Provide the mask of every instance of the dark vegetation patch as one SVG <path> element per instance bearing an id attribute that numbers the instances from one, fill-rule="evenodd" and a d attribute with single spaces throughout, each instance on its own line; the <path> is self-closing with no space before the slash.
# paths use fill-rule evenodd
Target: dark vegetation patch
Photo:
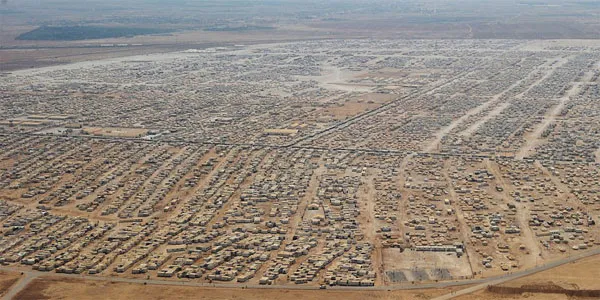
<path id="1" fill-rule="evenodd" d="M 20 40 L 61 40 L 68 41 L 109 38 L 128 37 L 132 37 L 138 35 L 142 35 L 168 33 L 174 31 L 169 29 L 147 28 L 123 27 L 84 26 L 43 26 L 20 35 L 15 39 Z"/>
<path id="2" fill-rule="evenodd" d="M 275 29 L 275 27 L 265 26 L 240 26 L 238 27 L 209 27 L 204 29 L 204 31 L 208 31 L 227 32 L 232 32 L 251 31 L 267 30 L 271 30 Z"/>

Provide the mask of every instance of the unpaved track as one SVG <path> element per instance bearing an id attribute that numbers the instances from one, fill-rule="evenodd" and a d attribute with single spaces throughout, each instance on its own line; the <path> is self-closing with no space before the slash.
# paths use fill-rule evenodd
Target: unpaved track
<path id="1" fill-rule="evenodd" d="M 539 246 L 527 222 L 529 215 L 529 209 L 525 206 L 518 204 L 517 209 L 516 220 L 521 230 L 521 235 L 523 243 L 524 243 L 529 251 L 529 255 L 524 255 L 520 260 L 525 262 L 523 267 L 531 266 L 532 262 L 537 264 L 537 257 L 539 257 L 541 253 Z M 486 167 L 494 176 L 498 184 L 502 187 L 503 191 L 502 193 L 505 203 L 510 203 L 512 198 L 511 193 L 515 192 L 514 191 L 511 185 L 505 181 L 501 171 L 496 163 L 486 159 L 485 161 Z"/>
<path id="2" fill-rule="evenodd" d="M 452 202 L 458 204 L 459 202 L 459 198 L 455 191 L 454 184 L 453 180 L 450 178 L 449 171 L 452 165 L 452 160 L 445 160 L 444 165 L 442 172 L 444 178 L 446 182 L 450 197 Z M 469 241 L 470 239 L 469 235 L 470 229 L 465 220 L 464 214 L 461 208 L 459 208 L 454 210 L 460 227 L 460 231 L 462 236 L 462 241 Z M 469 262 L 469 274 L 473 274 L 473 270 L 472 265 L 477 262 L 472 261 L 472 257 L 469 252 L 470 247 L 465 247 L 465 253 L 467 257 L 467 261 Z"/>
<path id="3" fill-rule="evenodd" d="M 424 152 L 433 152 L 439 147 L 440 143 L 444 137 L 457 127 L 466 121 L 473 116 L 483 111 L 497 100 L 495 97 L 490 100 L 470 110 L 465 114 L 459 118 L 451 122 L 451 124 L 443 128 L 436 133 L 434 140 L 428 143 L 424 148 Z"/>
<path id="4" fill-rule="evenodd" d="M 542 121 L 526 139 L 526 143 L 515 156 L 516 159 L 522 159 L 532 153 L 536 147 L 540 146 L 543 142 L 541 138 L 542 133 L 547 129 L 549 125 L 553 123 L 569 101 L 581 91 L 585 84 L 589 83 L 593 76 L 593 72 L 589 71 L 584 74 L 584 75 L 579 82 L 573 82 L 571 88 L 565 92 L 564 96 L 558 99 L 559 103 L 545 115 Z M 596 154 L 596 161 L 600 163 L 600 148 Z M 560 63 L 560 65 L 564 64 L 567 59 L 563 59 Z"/>
<path id="5" fill-rule="evenodd" d="M 474 71 L 470 70 L 459 74 L 442 82 L 435 86 L 425 90 L 411 94 L 399 97 L 376 108 L 354 116 L 344 121 L 324 129 L 312 135 L 300 138 L 287 145 L 287 147 L 304 145 L 338 130 L 342 129 L 362 120 L 387 110 L 393 107 L 398 103 L 403 100 L 415 98 L 425 95 L 429 95 L 457 80 L 461 79 Z"/>
<path id="6" fill-rule="evenodd" d="M 473 123 L 472 125 L 465 130 L 460 133 L 460 135 L 464 137 L 468 137 L 470 136 L 480 128 L 480 127 L 491 119 L 497 116 L 510 106 L 510 103 L 504 103 L 499 104 L 496 108 L 495 108 L 487 114 L 487 115 Z"/>
<path id="7" fill-rule="evenodd" d="M 374 170 L 370 169 L 366 176 L 361 177 L 361 181 L 362 188 L 360 192 L 360 197 L 361 215 L 364 214 L 361 218 L 360 224 L 366 240 L 372 241 L 373 246 L 372 263 L 374 269 L 377 275 L 375 283 L 377 285 L 381 285 L 385 280 L 382 256 L 382 251 L 381 242 L 377 235 L 377 226 L 375 217 L 375 209 L 377 189 L 374 182 L 375 178 Z"/>
<path id="8" fill-rule="evenodd" d="M 515 156 L 516 159 L 521 160 L 525 157 L 530 155 L 535 149 L 535 148 L 543 143 L 542 137 L 541 136 L 548 126 L 553 123 L 564 108 L 571 97 L 577 95 L 581 89 L 583 83 L 574 83 L 572 87 L 566 92 L 564 96 L 558 99 L 559 103 L 552 108 L 543 118 L 543 120 L 539 123 L 531 134 L 527 136 L 525 145 L 523 146 Z"/>
<path id="9" fill-rule="evenodd" d="M 491 119 L 499 114 L 510 105 L 508 102 L 502 102 L 507 92 L 517 87 L 539 68 L 537 68 L 526 76 L 516 81 L 511 85 L 505 89 L 503 91 L 492 96 L 491 99 L 476 107 L 468 111 L 461 117 L 451 122 L 451 124 L 443 128 L 435 134 L 435 138 L 424 148 L 424 152 L 431 152 L 438 148 L 442 139 L 454 129 L 472 117 L 484 111 L 494 105 L 498 105 L 492 111 L 482 118 L 474 123 L 460 134 L 463 136 L 470 136 L 481 126 Z M 548 76 L 553 72 L 549 71 L 544 75 Z M 535 83 L 536 85 L 539 81 Z"/>
<path id="10" fill-rule="evenodd" d="M 39 276 L 38 274 L 27 272 L 29 273 L 23 273 L 23 276 L 18 280 L 16 284 L 15 284 L 9 288 L 8 293 L 5 294 L 2 299 L 14 299 L 18 292 L 19 292 L 25 288 L 31 281 Z"/>
<path id="11" fill-rule="evenodd" d="M 536 72 L 541 68 L 547 68 L 546 72 L 541 78 L 537 80 L 533 83 L 524 91 L 516 95 L 515 98 L 521 98 L 533 87 L 537 85 L 547 78 L 552 74 L 554 70 L 566 62 L 566 60 L 562 60 L 551 67 L 549 66 L 550 62 L 547 62 L 536 68 L 526 76 L 521 79 L 517 81 L 512 85 L 500 93 L 494 96 L 491 103 L 494 103 L 501 100 L 507 92 L 517 87 L 524 81 Z M 474 123 L 467 129 L 460 133 L 461 136 L 466 137 L 470 136 L 480 128 L 484 124 L 491 119 L 497 116 L 503 111 L 510 106 L 510 102 L 499 102 L 496 107 L 485 116 Z M 501 101 L 507 101 L 506 99 Z"/>

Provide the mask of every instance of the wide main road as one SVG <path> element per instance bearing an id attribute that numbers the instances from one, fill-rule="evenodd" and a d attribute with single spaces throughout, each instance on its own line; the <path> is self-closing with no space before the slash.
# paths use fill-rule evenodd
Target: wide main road
<path id="1" fill-rule="evenodd" d="M 232 283 L 221 283 L 217 284 L 196 282 L 185 280 L 135 279 L 131 278 L 100 276 L 89 276 L 74 274 L 50 273 L 8 266 L 0 266 L 0 271 L 17 272 L 22 272 L 23 276 L 17 283 L 12 286 L 2 299 L 12 299 L 32 281 L 37 278 L 45 277 L 52 278 L 85 279 L 85 280 L 119 282 L 128 283 L 159 285 L 202 287 L 231 288 L 279 289 L 300 290 L 312 290 L 319 289 L 319 286 L 292 285 L 259 285 Z M 550 269 L 588 257 L 600 254 L 600 248 L 592 250 L 570 257 L 545 264 L 529 269 L 517 272 L 494 277 L 480 279 L 431 283 L 413 284 L 408 283 L 390 286 L 360 287 L 328 287 L 328 289 L 339 290 L 363 290 L 378 291 L 401 290 L 428 289 L 442 288 L 475 284 L 475 285 L 461 290 L 434 298 L 434 300 L 440 300 L 451 299 L 457 296 L 468 294 L 486 288 L 487 286 L 499 284 Z"/>

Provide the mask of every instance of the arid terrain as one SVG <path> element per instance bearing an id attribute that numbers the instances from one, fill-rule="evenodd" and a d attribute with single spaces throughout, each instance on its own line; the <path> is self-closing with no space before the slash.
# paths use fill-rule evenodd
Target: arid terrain
<path id="1" fill-rule="evenodd" d="M 598 290 L 598 277 L 600 274 L 597 267 L 600 262 L 600 256 L 595 256 L 565 265 L 529 276 L 504 283 L 501 286 L 520 288 L 526 286 L 537 288 L 541 290 L 550 287 L 555 287 L 572 290 Z M 466 300 L 477 299 L 520 299 L 526 297 L 529 299 L 590 299 L 595 297 L 580 297 L 568 296 L 558 293 L 527 293 L 510 295 L 495 293 L 487 291 L 482 291 L 467 295 L 458 297 L 456 299 Z"/>
<path id="2" fill-rule="evenodd" d="M 254 1 L 88 1 L 88 8 L 69 0 L 51 0 L 41 8 L 35 0 L 3 1 L 0 5 L 0 290 L 6 299 L 109 298 L 123 299 L 140 296 L 151 299 L 200 297 L 210 299 L 306 298 L 407 299 L 554 299 L 600 297 L 597 269 L 600 251 L 600 20 L 600 5 L 592 1 L 492 1 L 486 4 L 473 0 L 440 1 L 294 0 Z"/>
<path id="3" fill-rule="evenodd" d="M 220 288 L 178 287 L 99 281 L 85 281 L 85 279 L 64 279 L 48 277 L 43 279 L 36 279 L 29 284 L 27 288 L 17 295 L 17 299 L 51 299 L 62 298 L 95 299 L 101 294 L 112 299 L 129 299 L 134 295 L 145 299 L 186 298 L 190 297 L 214 300 L 221 299 L 270 299 L 286 297 L 296 297 L 304 299 L 329 299 L 333 298 L 356 299 L 432 299 L 444 295 L 452 295 L 471 286 L 469 285 L 440 289 L 413 290 L 372 291 L 321 290 L 317 291 L 311 290 L 250 289 L 236 288 Z M 600 256 L 595 256 L 526 277 L 504 283 L 502 286 L 520 287 L 524 284 L 541 288 L 558 285 L 565 288 L 576 289 L 598 289 L 597 281 L 598 273 L 597 266 Z M 499 294 L 483 290 L 479 292 L 455 297 L 462 300 L 484 299 L 591 299 L 587 297 L 569 297 L 560 294 L 542 293 L 527 293 L 512 295 Z M 9 274 L 3 273 L 0 277 L 4 291 L 19 278 L 19 274 Z"/>
<path id="4" fill-rule="evenodd" d="M 19 299 L 55 299 L 60 298 L 97 299 L 100 294 L 103 298 L 118 299 L 130 299 L 134 297 L 140 297 L 144 299 L 181 299 L 198 298 L 210 300 L 241 299 L 257 300 L 264 299 L 296 298 L 314 300 L 340 298 L 352 300 L 357 299 L 428 299 L 446 293 L 452 289 L 436 290 L 430 289 L 426 290 L 396 291 L 330 291 L 310 290 L 260 289 L 225 288 L 172 287 L 122 283 L 94 282 L 75 280 L 36 280 L 30 284 L 29 288 L 15 297 Z"/>
<path id="5" fill-rule="evenodd" d="M 1 78 L 5 100 L 0 118 L 2 144 L 0 190 L 3 231 L 0 260 L 10 272 L 26 271 L 29 281 L 48 273 L 97 277 L 97 281 L 118 278 L 124 283 L 177 284 L 230 287 L 307 289 L 357 287 L 374 289 L 447 288 L 459 285 L 494 286 L 599 253 L 598 212 L 598 106 L 594 104 L 600 70 L 597 42 L 581 40 L 532 41 L 514 40 L 377 40 L 345 39 L 207 48 L 106 59 L 15 71 Z"/>
<path id="6" fill-rule="evenodd" d="M 302 40 L 354 38 L 429 39 L 600 39 L 599 5 L 595 1 L 559 0 L 529 1 L 497 0 L 484 3 L 474 0 L 441 1 L 419 0 L 396 1 L 390 0 L 371 1 L 363 0 L 348 2 L 341 0 L 302 0 L 251 1 L 233 0 L 229 3 L 215 0 L 195 2 L 177 0 L 150 2 L 141 0 L 119 1 L 45 1 L 43 8 L 35 0 L 7 1 L 0 4 L 0 72 L 19 69 L 114 57 L 231 45 Z M 169 31 L 163 34 L 153 34 L 100 39 L 57 40 L 53 38 L 33 40 L 19 39 L 20 36 L 44 26 L 90 26 L 113 28 L 145 28 Z"/>

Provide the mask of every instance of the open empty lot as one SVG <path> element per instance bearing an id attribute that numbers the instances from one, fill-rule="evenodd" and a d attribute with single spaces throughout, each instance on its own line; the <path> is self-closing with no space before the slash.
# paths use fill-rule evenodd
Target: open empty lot
<path id="1" fill-rule="evenodd" d="M 499 287 L 539 289 L 538 293 L 527 292 L 511 294 L 503 294 L 496 292 L 482 291 L 467 295 L 458 297 L 455 299 L 519 299 L 523 298 L 534 299 L 592 299 L 589 297 L 584 297 L 568 296 L 557 291 L 553 293 L 540 291 L 550 289 L 561 290 L 559 289 L 571 290 L 600 290 L 600 284 L 597 279 L 598 277 L 598 270 L 599 256 L 595 256 L 584 259 L 532 275 L 503 283 Z"/>
<path id="2" fill-rule="evenodd" d="M 19 273 L 15 272 L 0 272 L 0 296 L 4 296 L 10 288 L 14 286 L 20 278 L 21 277 Z"/>

